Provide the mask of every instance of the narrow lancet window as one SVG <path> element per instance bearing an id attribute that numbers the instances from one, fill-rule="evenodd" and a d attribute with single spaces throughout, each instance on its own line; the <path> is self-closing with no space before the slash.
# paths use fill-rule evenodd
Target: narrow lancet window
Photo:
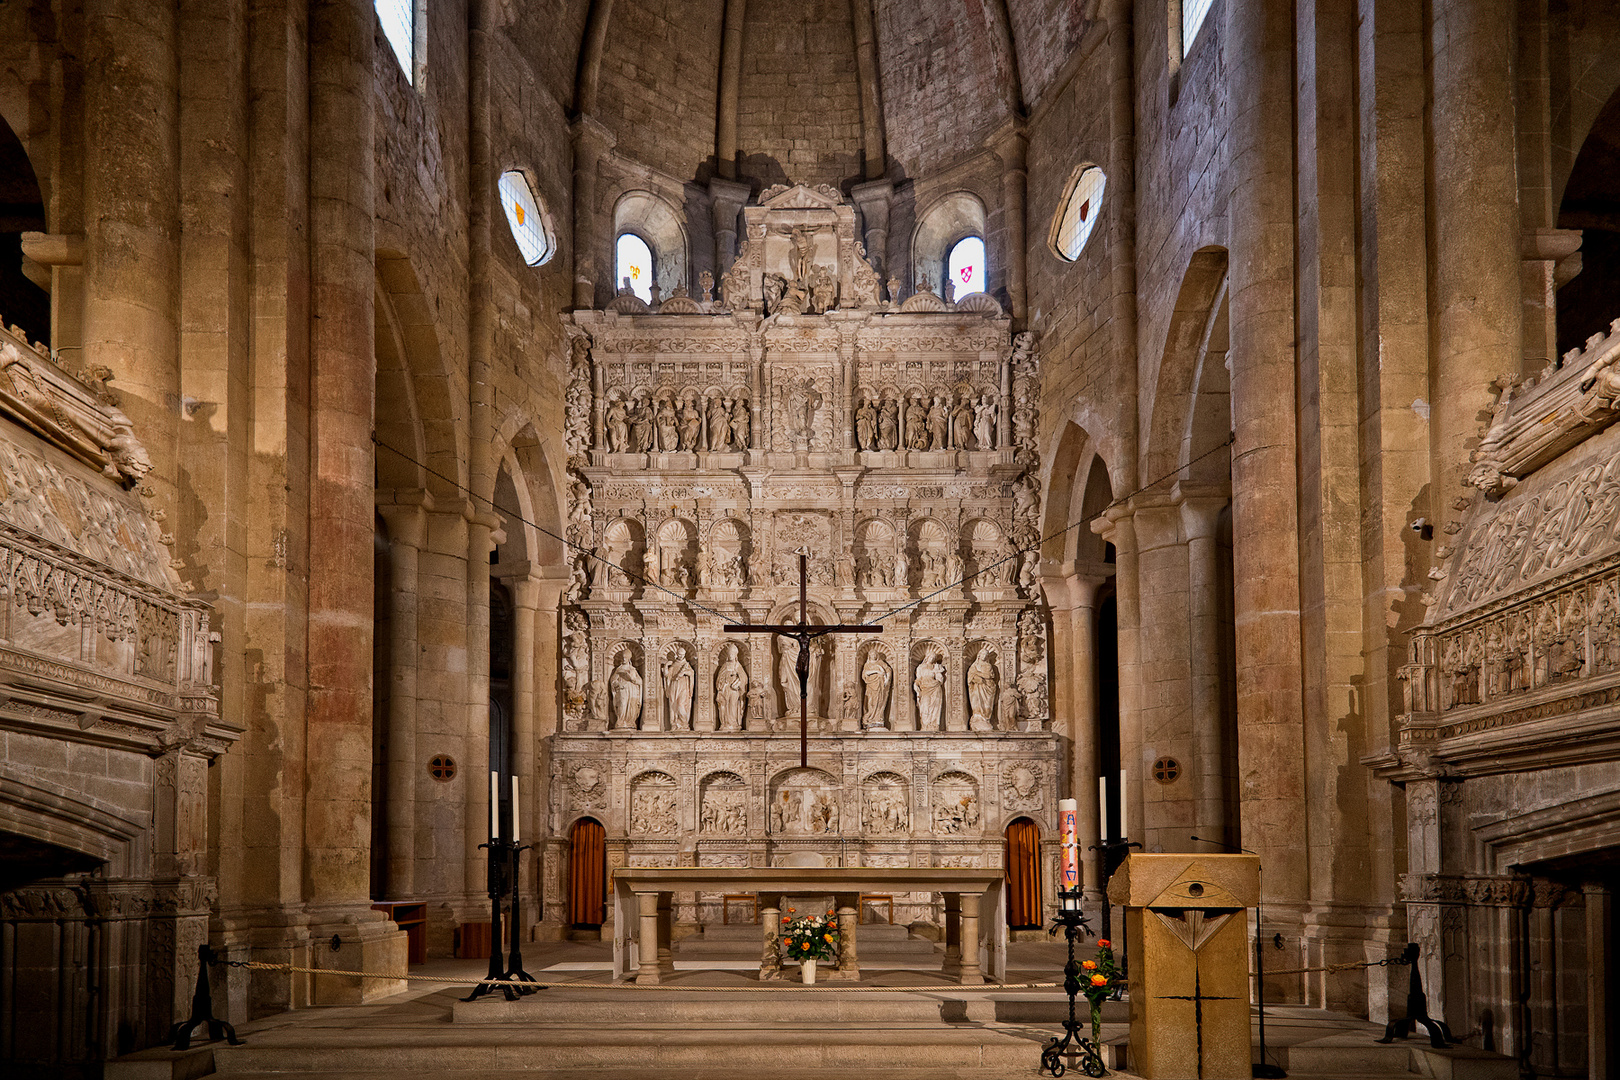
<path id="1" fill-rule="evenodd" d="M 375 0 L 375 7 L 382 30 L 409 82 L 415 84 L 415 25 L 416 21 L 415 0 Z"/>
<path id="2" fill-rule="evenodd" d="M 1181 0 L 1181 33 L 1182 55 L 1184 58 L 1190 50 L 1213 4 L 1213 0 Z"/>
<path id="3" fill-rule="evenodd" d="M 975 235 L 960 239 L 951 249 L 947 261 L 947 279 L 952 282 L 956 298 L 972 293 L 984 291 L 986 255 L 984 241 Z"/>
<path id="4" fill-rule="evenodd" d="M 647 243 L 634 233 L 624 231 L 618 238 L 616 246 L 616 284 L 620 289 L 627 284 L 639 298 L 650 303 L 654 269 L 652 252 Z"/>

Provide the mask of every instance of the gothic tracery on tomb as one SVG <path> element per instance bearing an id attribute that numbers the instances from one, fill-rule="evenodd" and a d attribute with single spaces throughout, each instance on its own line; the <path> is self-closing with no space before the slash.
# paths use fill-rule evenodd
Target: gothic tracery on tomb
<path id="1" fill-rule="evenodd" d="M 1004 818 L 1032 814 L 1050 831 L 1063 758 L 1047 712 L 1046 611 L 1029 557 L 1038 535 L 1039 496 L 1034 477 L 1038 358 L 1028 333 L 1012 339 L 999 305 L 981 293 L 956 306 L 929 292 L 898 306 L 886 301 L 858 240 L 853 209 L 831 188 L 775 187 L 745 211 L 746 240 L 715 294 L 706 280 L 699 300 L 681 290 L 655 307 L 622 292 L 607 311 L 576 311 L 566 411 L 568 474 L 567 538 L 576 549 L 562 620 L 563 725 L 553 750 L 553 835 L 585 813 L 604 821 L 612 860 L 631 865 L 765 865 L 806 847 L 835 862 L 894 865 L 999 865 Z M 767 637 L 725 635 L 725 624 L 797 621 L 798 551 L 808 552 L 809 620 L 819 624 L 883 621 L 882 637 L 816 640 L 809 656 L 810 769 L 797 768 L 796 646 Z"/>

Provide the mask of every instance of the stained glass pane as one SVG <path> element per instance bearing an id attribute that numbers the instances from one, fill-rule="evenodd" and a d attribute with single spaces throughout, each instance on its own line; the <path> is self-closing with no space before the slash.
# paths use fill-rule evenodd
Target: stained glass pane
<path id="1" fill-rule="evenodd" d="M 373 0 L 382 30 L 406 76 L 407 80 L 414 83 L 414 0 Z"/>
<path id="2" fill-rule="evenodd" d="M 1068 261 L 1076 260 L 1099 218 L 1106 179 L 1101 169 L 1094 166 L 1086 166 L 1071 184 L 1067 198 L 1059 209 L 1050 240 L 1052 248 L 1058 256 Z"/>
<path id="3" fill-rule="evenodd" d="M 1212 5 L 1214 0 L 1182 0 L 1181 12 L 1182 16 L 1181 40 L 1183 57 L 1188 53 Z"/>
<path id="4" fill-rule="evenodd" d="M 651 250 L 641 238 L 627 231 L 619 236 L 616 248 L 616 287 L 623 287 L 627 279 L 633 292 L 645 302 L 650 302 L 653 277 L 653 263 Z"/>
<path id="5" fill-rule="evenodd" d="M 554 249 L 551 231 L 525 177 L 519 171 L 508 171 L 501 176 L 498 182 L 501 201 L 511 230 L 522 256 L 528 265 L 538 265 L 548 260 Z"/>
<path id="6" fill-rule="evenodd" d="M 985 248 L 983 240 L 978 237 L 967 237 L 955 244 L 949 254 L 947 264 L 948 279 L 953 283 L 956 297 L 960 298 L 966 294 L 985 291 Z"/>

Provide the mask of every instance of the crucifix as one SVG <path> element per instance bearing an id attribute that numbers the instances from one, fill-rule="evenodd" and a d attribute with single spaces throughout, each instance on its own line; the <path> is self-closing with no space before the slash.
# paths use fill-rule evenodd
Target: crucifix
<path id="1" fill-rule="evenodd" d="M 729 624 L 723 628 L 726 632 L 743 633 L 772 633 L 798 641 L 798 650 L 795 668 L 799 686 L 801 767 L 807 767 L 807 706 L 810 669 L 809 646 L 811 640 L 835 633 L 882 633 L 883 627 L 879 625 L 849 625 L 839 624 L 812 628 L 808 623 L 807 596 L 807 552 L 801 548 L 798 553 L 799 569 L 799 623 L 780 625 Z"/>

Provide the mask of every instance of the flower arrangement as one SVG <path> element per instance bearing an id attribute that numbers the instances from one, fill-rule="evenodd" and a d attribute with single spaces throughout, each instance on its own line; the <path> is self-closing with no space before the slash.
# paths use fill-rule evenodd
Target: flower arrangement
<path id="1" fill-rule="evenodd" d="M 835 912 L 830 911 L 823 915 L 793 917 L 797 910 L 789 908 L 790 914 L 783 916 L 780 934 L 781 954 L 783 960 L 833 960 L 838 956 L 839 942 Z"/>
<path id="2" fill-rule="evenodd" d="M 1091 1007 L 1091 1017 L 1094 1043 L 1100 1043 L 1100 1031 L 1102 1003 L 1116 994 L 1120 980 L 1110 940 L 1099 938 L 1096 959 L 1082 961 L 1080 974 L 1081 988 Z"/>

